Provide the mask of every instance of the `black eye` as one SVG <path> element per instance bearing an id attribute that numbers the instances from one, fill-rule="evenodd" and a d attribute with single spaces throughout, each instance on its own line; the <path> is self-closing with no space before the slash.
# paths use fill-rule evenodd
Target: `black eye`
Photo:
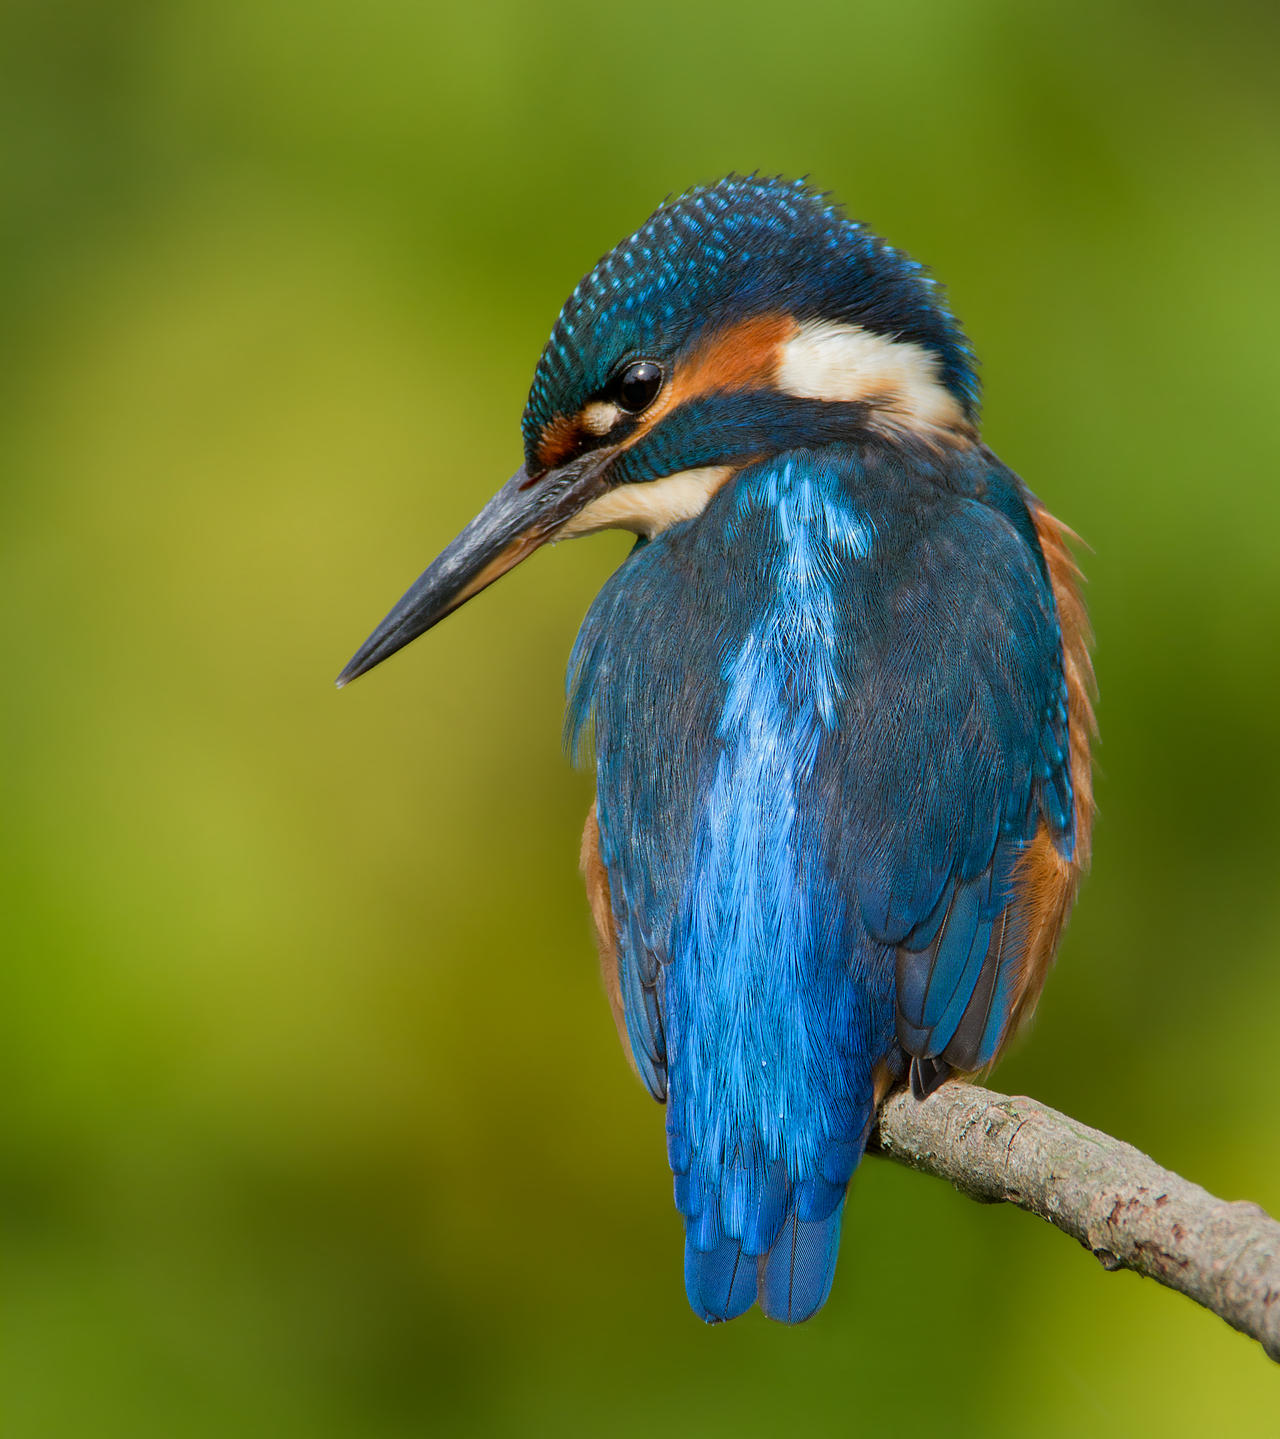
<path id="1" fill-rule="evenodd" d="M 641 360 L 628 365 L 619 376 L 614 386 L 614 398 L 621 409 L 630 414 L 639 414 L 651 404 L 661 388 L 663 381 L 663 372 L 661 366 L 650 360 Z"/>

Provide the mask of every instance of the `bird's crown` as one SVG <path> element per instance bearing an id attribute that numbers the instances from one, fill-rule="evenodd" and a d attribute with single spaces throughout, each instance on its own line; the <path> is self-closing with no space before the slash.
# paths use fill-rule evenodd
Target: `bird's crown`
<path id="1" fill-rule="evenodd" d="M 722 390 L 760 385 L 761 347 L 772 348 L 797 330 L 823 337 L 856 332 L 865 352 L 867 336 L 912 348 L 967 421 L 972 421 L 980 396 L 974 358 L 960 326 L 946 307 L 940 288 L 920 263 L 897 251 L 804 181 L 731 175 L 713 185 L 694 188 L 662 205 L 635 233 L 617 245 L 583 278 L 565 303 L 539 361 L 522 423 L 527 463 L 532 473 L 606 437 L 611 405 L 625 418 L 693 354 L 706 358 L 710 342 L 738 331 L 728 348 L 742 358 L 743 374 L 735 377 L 722 359 L 716 374 Z M 843 398 L 816 390 L 810 398 Z"/>

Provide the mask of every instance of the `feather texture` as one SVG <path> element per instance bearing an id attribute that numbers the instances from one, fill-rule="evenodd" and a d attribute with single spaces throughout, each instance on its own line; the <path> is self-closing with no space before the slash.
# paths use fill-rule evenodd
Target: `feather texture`
<path id="1" fill-rule="evenodd" d="M 1006 1035 L 1023 991 L 1034 913 L 1018 883 L 1036 843 L 1073 865 L 1078 821 L 1062 636 L 1050 572 L 1022 484 L 981 446 L 936 447 L 865 440 L 790 451 L 739 471 L 712 499 L 700 518 L 639 543 L 591 608 L 570 663 L 569 739 L 580 752 L 595 738 L 599 842 L 613 933 L 602 940 L 638 1073 L 667 1104 L 668 1153 L 686 1231 L 685 1279 L 692 1307 L 707 1320 L 728 1319 L 758 1301 L 768 1315 L 795 1323 L 823 1304 L 831 1285 L 847 1185 L 864 1149 L 878 1083 L 912 1059 L 912 1086 L 924 1093 L 950 1070 L 988 1064 Z"/>

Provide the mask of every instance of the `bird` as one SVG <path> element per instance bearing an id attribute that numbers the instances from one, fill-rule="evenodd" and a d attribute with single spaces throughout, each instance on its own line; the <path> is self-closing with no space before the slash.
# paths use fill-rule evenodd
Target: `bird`
<path id="1" fill-rule="evenodd" d="M 341 672 L 339 687 L 383 662 L 547 543 L 613 528 L 634 533 L 634 545 L 591 603 L 567 664 L 566 740 L 575 759 L 596 772 L 580 857 L 607 996 L 627 1060 L 665 1112 L 667 1154 L 684 1231 L 684 1282 L 691 1309 L 711 1324 L 759 1307 L 769 1319 L 798 1324 L 824 1306 L 832 1286 L 847 1194 L 884 1096 L 906 1084 L 920 1103 L 951 1075 L 984 1074 L 1035 1007 L 1090 856 L 1095 683 L 1074 535 L 981 440 L 977 359 L 937 280 L 807 181 L 750 173 L 695 187 L 667 201 L 583 277 L 563 306 L 537 363 L 521 424 L 522 466 L 417 580 Z"/>

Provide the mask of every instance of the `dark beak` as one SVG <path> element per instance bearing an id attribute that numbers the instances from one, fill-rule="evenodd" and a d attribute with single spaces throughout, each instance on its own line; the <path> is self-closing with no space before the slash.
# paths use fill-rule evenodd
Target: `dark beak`
<path id="1" fill-rule="evenodd" d="M 602 477 L 612 452 L 599 450 L 532 479 L 522 467 L 425 571 L 369 637 L 336 680 L 339 688 L 364 674 L 429 629 L 550 540 L 563 525 L 606 488 Z"/>

